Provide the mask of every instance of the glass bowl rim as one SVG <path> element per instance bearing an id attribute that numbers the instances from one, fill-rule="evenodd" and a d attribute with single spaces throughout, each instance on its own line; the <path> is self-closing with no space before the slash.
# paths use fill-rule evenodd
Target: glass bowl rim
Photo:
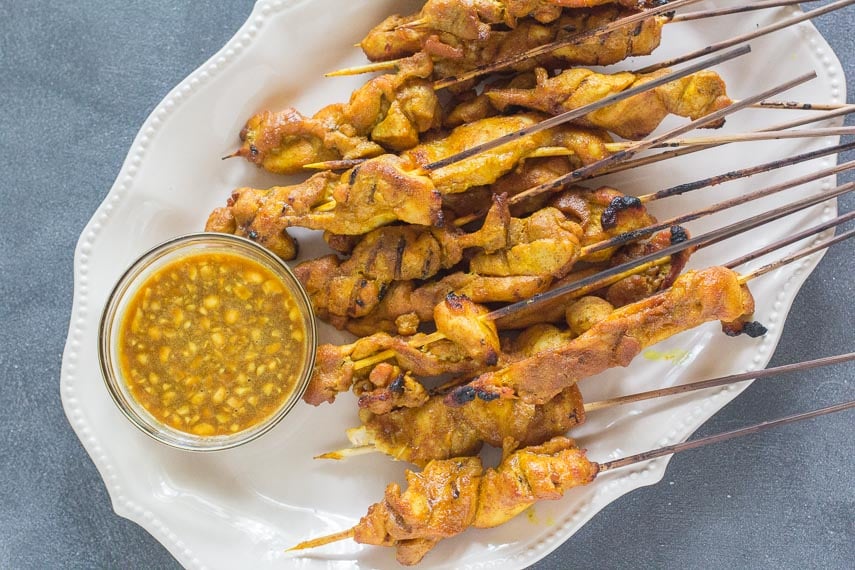
<path id="1" fill-rule="evenodd" d="M 100 316 L 98 330 L 98 358 L 102 379 L 113 402 L 125 417 L 138 429 L 156 441 L 174 448 L 194 452 L 208 452 L 230 449 L 257 439 L 271 430 L 281 421 L 301 399 L 308 386 L 314 366 L 318 342 L 316 323 L 311 299 L 291 268 L 280 258 L 266 248 L 249 239 L 231 234 L 211 232 L 196 232 L 173 237 L 150 248 L 134 259 L 122 273 L 109 293 Z M 306 356 L 297 384 L 292 392 L 272 414 L 250 428 L 231 434 L 211 437 L 208 445 L 198 445 L 205 441 L 205 437 L 171 429 L 188 437 L 187 441 L 174 438 L 166 428 L 156 429 L 162 422 L 145 420 L 139 410 L 143 406 L 125 394 L 119 385 L 124 379 L 113 362 L 112 354 L 114 339 L 112 334 L 114 322 L 118 320 L 121 303 L 136 291 L 149 267 L 165 256 L 178 253 L 183 249 L 216 244 L 210 242 L 218 242 L 227 247 L 236 247 L 236 251 L 228 251 L 259 263 L 252 255 L 263 257 L 283 281 L 288 289 L 297 299 L 306 328 Z"/>

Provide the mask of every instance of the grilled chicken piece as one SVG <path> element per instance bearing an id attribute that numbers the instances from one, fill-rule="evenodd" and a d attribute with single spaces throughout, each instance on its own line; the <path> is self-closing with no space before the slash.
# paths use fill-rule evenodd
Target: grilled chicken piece
<path id="1" fill-rule="evenodd" d="M 562 148 L 585 164 L 607 157 L 608 135 L 596 131 L 563 126 L 533 134 L 428 174 L 422 174 L 419 168 L 426 163 L 452 154 L 498 136 L 538 122 L 542 117 L 537 114 L 524 114 L 513 117 L 495 117 L 456 129 L 446 138 L 417 146 L 401 156 L 383 155 L 368 160 L 341 175 L 325 172 L 319 173 L 300 184 L 266 190 L 243 188 L 234 191 L 225 209 L 217 209 L 209 217 L 205 230 L 233 233 L 271 245 L 273 250 L 290 260 L 296 253 L 296 246 L 285 231 L 287 227 L 296 226 L 322 230 L 341 235 L 359 235 L 396 221 L 426 226 L 443 226 L 442 196 L 465 191 L 472 187 L 493 182 L 516 167 L 524 159 L 541 151 L 542 146 Z"/>
<path id="2" fill-rule="evenodd" d="M 373 311 L 359 318 L 330 318 L 330 322 L 359 336 L 369 335 L 378 330 L 404 334 L 399 327 L 399 319 L 406 316 L 406 324 L 431 321 L 434 306 L 451 292 L 464 295 L 478 303 L 517 302 L 564 283 L 575 261 L 605 264 L 616 251 L 624 252 L 621 260 L 631 259 L 675 243 L 671 231 L 658 234 L 638 247 L 611 248 L 579 257 L 579 247 L 597 243 L 622 233 L 650 225 L 656 221 L 641 204 L 616 211 L 608 228 L 603 228 L 603 214 L 617 197 L 626 197 L 615 189 L 603 187 L 596 190 L 574 187 L 560 194 L 527 204 L 535 208 L 546 202 L 551 205 L 522 220 L 529 225 L 517 227 L 516 233 L 525 233 L 534 238 L 492 255 L 480 254 L 471 259 L 469 272 L 456 272 L 426 283 L 400 281 L 393 283 Z M 668 286 L 684 266 L 691 252 L 686 252 L 662 267 L 652 269 L 643 276 L 628 278 L 634 285 L 616 284 L 614 298 L 625 304 L 627 299 L 635 300 Z M 529 315 L 523 313 L 508 321 L 508 328 L 518 328 L 540 322 L 555 322 L 563 317 L 564 307 L 560 303 L 549 308 L 540 307 Z M 559 209 L 571 221 L 569 226 L 558 214 Z M 626 292 L 618 295 L 619 288 Z"/>
<path id="3" fill-rule="evenodd" d="M 498 399 L 488 402 L 476 398 L 469 406 L 451 407 L 442 402 L 442 396 L 432 396 L 423 404 L 417 407 L 399 407 L 386 414 L 364 409 L 360 413 L 361 426 L 348 430 L 347 437 L 354 446 L 370 446 L 396 459 L 422 466 L 434 460 L 475 455 L 485 443 L 495 447 L 502 447 L 504 441 L 509 438 L 523 446 L 540 444 L 556 436 L 565 434 L 571 428 L 584 422 L 584 406 L 578 389 L 574 386 L 562 392 L 544 405 L 528 404 L 520 400 Z"/>
<path id="4" fill-rule="evenodd" d="M 599 465 L 586 458 L 585 451 L 578 448 L 572 439 L 557 437 L 541 445 L 528 447 L 513 451 L 513 442 L 509 442 L 505 456 L 498 467 L 484 470 L 479 458 L 465 457 L 432 461 L 420 472 L 406 471 L 407 487 L 403 492 L 397 483 L 388 484 L 382 501 L 371 506 L 354 529 L 353 538 L 357 543 L 394 547 L 398 562 L 405 565 L 414 565 L 441 540 L 461 533 L 471 526 L 477 528 L 491 528 L 507 522 L 538 501 L 560 499 L 569 489 L 591 483 L 599 473 Z"/>
<path id="5" fill-rule="evenodd" d="M 369 369 L 358 369 L 354 362 L 389 350 L 392 355 L 381 360 L 394 360 L 397 366 L 417 376 L 436 376 L 450 372 L 465 372 L 498 365 L 501 351 L 497 332 L 491 321 L 482 318 L 488 311 L 463 297 L 452 295 L 434 306 L 434 319 L 437 329 L 447 338 L 424 346 L 426 335 L 419 334 L 408 337 L 393 336 L 381 332 L 360 339 L 348 346 L 322 345 L 317 348 L 315 369 L 303 398 L 308 403 L 315 405 L 333 401 L 338 393 L 349 390 Z"/>
<path id="6" fill-rule="evenodd" d="M 517 398 L 532 403 L 543 403 L 568 386 L 583 378 L 617 366 L 627 366 L 640 351 L 669 337 L 712 320 L 735 321 L 751 314 L 754 309 L 754 301 L 747 287 L 741 284 L 737 273 L 722 267 L 713 267 L 700 271 L 691 271 L 677 278 L 671 288 L 650 298 L 622 307 L 581 335 L 558 349 L 542 352 L 533 358 L 524 358 L 495 371 L 486 372 L 465 386 L 457 388 L 447 396 L 446 402 L 453 406 L 469 401 L 472 392 L 479 396 Z"/>
<path id="7" fill-rule="evenodd" d="M 495 197 L 493 206 L 480 230 L 468 234 L 455 228 L 420 226 L 387 226 L 369 232 L 354 246 L 347 260 L 342 261 L 334 254 L 304 262 L 296 266 L 295 273 L 312 299 L 316 315 L 326 321 L 340 317 L 357 318 L 369 314 L 382 299 L 392 282 L 404 280 L 423 280 L 431 278 L 443 269 L 449 269 L 461 262 L 465 250 L 475 248 L 491 253 L 508 246 L 511 221 L 506 201 L 500 197 Z"/>
<path id="8" fill-rule="evenodd" d="M 411 25 L 422 18 L 417 15 L 407 17 L 392 16 L 373 29 L 359 45 L 370 61 L 384 61 L 408 57 L 421 51 L 431 56 L 434 62 L 433 79 L 451 77 L 478 67 L 504 60 L 545 44 L 564 39 L 581 32 L 601 27 L 610 22 L 635 13 L 632 9 L 613 5 L 596 7 L 586 10 L 542 11 L 529 18 L 518 19 L 510 29 L 488 29 L 475 8 L 474 16 L 455 20 L 443 19 L 442 29 Z M 632 27 L 627 27 L 556 50 L 547 55 L 528 60 L 513 67 L 516 71 L 527 71 L 539 66 L 550 68 L 562 68 L 577 65 L 597 66 L 614 64 L 628 57 L 651 54 L 660 43 L 662 26 L 668 21 L 668 17 L 651 17 Z M 519 9 L 526 10 L 536 6 L 532 1 L 520 0 L 507 12 L 519 14 Z M 458 33 L 476 38 L 458 36 L 450 27 L 458 27 Z M 430 3 L 437 6 L 449 4 L 445 1 Z M 633 8 L 638 7 L 636 2 L 630 2 Z M 497 19 L 494 12 L 488 18 Z"/>
<path id="9" fill-rule="evenodd" d="M 629 140 L 639 140 L 652 133 L 670 113 L 694 120 L 719 110 L 733 103 L 726 95 L 726 85 L 719 75 L 711 71 L 702 71 L 668 83 L 595 111 L 576 121 L 580 125 L 602 128 Z M 491 89 L 484 94 L 498 110 L 503 112 L 510 107 L 522 107 L 555 115 L 576 109 L 610 96 L 638 86 L 672 72 L 667 69 L 644 75 L 638 75 L 628 72 L 604 74 L 581 68 L 569 69 L 550 79 L 545 69 L 539 68 L 535 71 L 536 85 L 532 88 Z M 714 128 L 723 125 L 721 121 L 707 127 Z"/>
<path id="10" fill-rule="evenodd" d="M 328 105 L 311 117 L 302 116 L 294 107 L 276 112 L 264 111 L 250 118 L 240 134 L 242 145 L 235 155 L 241 156 L 271 172 L 289 174 L 305 172 L 304 165 L 318 162 L 367 158 L 377 156 L 389 151 L 401 151 L 417 145 L 421 134 L 442 124 L 442 109 L 429 78 L 433 71 L 432 63 L 425 54 L 417 54 L 399 63 L 399 72 L 373 78 L 353 93 L 348 103 Z"/>

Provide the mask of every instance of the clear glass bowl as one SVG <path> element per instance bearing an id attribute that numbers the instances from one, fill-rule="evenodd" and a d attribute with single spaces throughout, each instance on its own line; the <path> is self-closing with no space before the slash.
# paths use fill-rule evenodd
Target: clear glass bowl
<path id="1" fill-rule="evenodd" d="M 229 234 L 209 233 L 197 233 L 179 237 L 159 245 L 140 256 L 121 277 L 109 296 L 100 321 L 98 349 L 102 374 L 111 397 L 122 412 L 135 426 L 157 441 L 181 449 L 193 451 L 211 451 L 231 448 L 248 442 L 264 434 L 280 422 L 301 398 L 308 384 L 314 364 L 317 336 L 311 302 L 302 286 L 288 266 L 268 250 L 249 240 Z M 244 430 L 225 435 L 199 436 L 176 429 L 158 420 L 135 399 L 123 375 L 119 359 L 119 334 L 125 311 L 137 290 L 154 272 L 168 264 L 185 256 L 202 252 L 223 253 L 238 255 L 261 264 L 280 278 L 295 299 L 303 319 L 305 334 L 305 348 L 295 387 L 292 392 L 271 415 Z"/>

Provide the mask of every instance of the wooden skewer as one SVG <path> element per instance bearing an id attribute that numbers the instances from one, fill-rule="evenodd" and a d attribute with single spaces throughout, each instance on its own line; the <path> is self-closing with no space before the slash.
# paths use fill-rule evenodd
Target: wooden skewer
<path id="1" fill-rule="evenodd" d="M 705 188 L 767 172 L 780 168 L 798 164 L 832 154 L 840 153 L 855 149 L 855 142 L 850 142 L 809 152 L 779 160 L 768 162 L 758 166 L 735 170 L 729 172 L 693 182 L 675 186 L 652 193 L 646 194 L 638 197 L 639 202 L 645 204 L 653 201 L 687 193 L 699 189 Z"/>
<path id="2" fill-rule="evenodd" d="M 811 138 L 855 134 L 855 127 L 829 127 L 831 128 L 808 129 L 793 131 L 765 131 L 728 134 L 716 136 L 681 139 L 672 139 L 667 142 L 656 145 L 650 148 L 666 148 L 690 146 L 715 146 L 738 142 L 749 142 L 801 138 Z M 363 163 L 367 159 L 350 159 L 348 160 L 335 160 L 312 163 L 304 165 L 304 169 L 319 170 L 346 170 Z M 529 159 L 560 156 L 571 156 L 575 153 L 570 149 L 563 147 L 541 147 L 525 158 Z M 637 143 L 633 142 L 604 143 L 605 150 L 611 154 L 634 149 Z M 455 225 L 462 226 L 481 216 L 474 214 L 455 221 Z"/>
<path id="3" fill-rule="evenodd" d="M 599 463 L 600 473 L 608 471 L 680 452 L 698 448 L 708 445 L 723 442 L 734 438 L 757 433 L 772 428 L 829 414 L 847 410 L 855 407 L 855 401 L 850 401 L 809 412 L 793 415 L 776 420 L 765 422 L 748 427 L 726 432 L 660 448 L 604 463 Z"/>
<path id="4" fill-rule="evenodd" d="M 762 1 L 740 6 L 729 8 L 700 11 L 692 12 L 684 14 L 678 14 L 671 18 L 670 23 L 677 23 L 728 15 L 764 9 L 809 3 L 816 0 L 785 0 L 773 0 L 769 1 Z"/>
<path id="5" fill-rule="evenodd" d="M 305 169 L 310 170 L 347 170 L 365 162 L 367 159 L 363 159 L 348 159 L 324 161 L 306 164 L 302 167 Z"/>
<path id="6" fill-rule="evenodd" d="M 719 120 L 756 102 L 761 101 L 815 78 L 816 72 L 810 72 L 772 88 L 764 92 L 731 104 L 715 112 L 657 136 L 635 143 L 632 148 L 616 153 L 575 170 L 552 181 L 534 187 L 516 195 L 509 200 L 509 204 L 515 204 L 525 199 L 542 193 L 558 191 L 568 184 L 573 183 L 586 176 L 600 171 L 612 165 L 627 161 L 639 152 L 654 147 L 659 144 L 667 142 L 676 137 Z"/>
<path id="7" fill-rule="evenodd" d="M 286 552 L 315 548 L 328 544 L 352 538 L 355 536 L 355 527 L 340 532 L 315 539 L 302 542 L 297 545 L 286 550 Z"/>
<path id="8" fill-rule="evenodd" d="M 704 145 L 696 147 L 685 147 L 660 153 L 655 155 L 643 157 L 624 162 L 615 166 L 581 177 L 579 181 L 597 178 L 631 169 L 638 168 L 673 158 L 687 155 L 721 146 L 727 143 L 712 145 Z M 782 130 L 794 128 L 826 120 L 855 112 L 855 104 L 847 104 L 834 111 L 824 112 L 820 115 L 782 123 L 757 131 L 762 132 Z"/>
<path id="9" fill-rule="evenodd" d="M 855 210 L 836 217 L 828 221 L 773 243 L 765 247 L 745 255 L 725 264 L 724 267 L 732 269 L 775 251 L 781 248 L 792 244 L 814 235 L 843 224 L 855 219 Z M 705 246 L 713 245 L 719 241 L 709 241 Z"/>
<path id="10" fill-rule="evenodd" d="M 855 360 L 855 351 L 846 354 L 760 370 L 746 372 L 713 379 L 695 382 L 613 398 L 585 404 L 584 409 L 586 413 L 631 403 L 662 397 L 729 385 L 745 381 L 763 379 L 791 372 L 798 372 L 826 366 L 849 362 Z"/>
<path id="11" fill-rule="evenodd" d="M 606 34 L 627 26 L 636 24 L 654 16 L 675 10 L 682 7 L 697 3 L 698 0 L 677 0 L 654 8 L 648 9 L 614 21 L 598 28 L 578 33 L 562 40 L 540 46 L 495 63 L 477 68 L 458 75 L 440 80 L 435 83 L 435 89 L 442 89 L 477 77 L 486 74 L 494 72 L 541 55 L 545 55 L 563 47 L 576 44 L 584 40 Z"/>
<path id="12" fill-rule="evenodd" d="M 747 427 L 697 439 L 667 446 L 618 459 L 598 464 L 600 474 L 609 471 L 665 456 L 722 442 L 739 437 L 755 434 L 773 428 L 855 408 L 855 401 L 850 401 L 807 412 L 789 416 L 775 420 L 764 422 Z M 343 531 L 303 542 L 286 550 L 286 552 L 315 548 L 355 537 L 355 527 Z"/>
<path id="13" fill-rule="evenodd" d="M 403 58 L 378 62 L 336 70 L 331 72 L 325 73 L 323 77 L 334 77 L 349 76 L 382 71 L 392 70 L 396 69 Z"/>
<path id="14" fill-rule="evenodd" d="M 709 46 L 688 54 L 662 62 L 645 67 L 635 73 L 648 73 L 669 67 L 731 47 L 797 24 L 837 10 L 853 4 L 855 0 L 840 0 L 820 8 L 782 20 L 778 22 Z"/>
<path id="15" fill-rule="evenodd" d="M 847 107 L 846 104 L 807 103 L 794 101 L 770 101 L 772 100 L 758 103 L 751 106 L 752 108 L 763 109 L 791 110 L 812 111 L 836 111 Z"/>
<path id="16" fill-rule="evenodd" d="M 647 391 L 598 401 L 584 404 L 583 408 L 586 413 L 594 412 L 622 405 L 713 388 L 725 386 L 751 380 L 760 380 L 793 372 L 800 372 L 817 368 L 845 363 L 855 360 L 855 351 L 845 354 L 771 368 L 752 371 L 678 385 L 666 388 Z M 318 455 L 313 459 L 344 460 L 356 456 L 375 453 L 380 451 L 373 445 L 359 445 Z"/>
<path id="17" fill-rule="evenodd" d="M 729 51 L 707 60 L 703 60 L 681 70 L 669 73 L 650 81 L 575 109 L 546 119 L 534 125 L 500 137 L 424 166 L 423 171 L 431 171 L 439 169 L 528 135 L 558 126 L 586 115 L 591 112 L 618 102 L 699 71 L 742 56 L 750 52 L 750 46 L 744 46 L 736 50 Z M 781 91 L 777 91 L 771 94 L 765 94 L 762 98 L 739 103 L 739 108 L 764 100 Z"/>
<path id="18" fill-rule="evenodd" d="M 834 237 L 803 249 L 795 253 L 774 262 L 765 265 L 742 276 L 741 280 L 743 283 L 780 268 L 788 264 L 822 250 L 849 239 L 855 236 L 855 230 L 850 230 Z"/>
<path id="19" fill-rule="evenodd" d="M 728 200 L 720 202 L 698 210 L 672 218 L 666 221 L 628 232 L 623 233 L 610 239 L 582 248 L 582 256 L 588 255 L 633 241 L 634 241 L 675 225 L 680 225 L 687 222 L 719 212 L 811 182 L 855 168 L 855 160 L 814 172 L 810 174 L 775 185 Z"/>
<path id="20" fill-rule="evenodd" d="M 832 127 L 826 128 L 787 131 L 753 132 L 704 137 L 697 137 L 685 139 L 672 139 L 648 148 L 666 148 L 699 145 L 708 145 L 739 142 L 747 142 L 832 136 L 841 136 L 855 134 L 855 127 Z M 635 143 L 614 143 L 605 145 L 607 150 L 611 152 L 617 152 L 634 148 Z"/>

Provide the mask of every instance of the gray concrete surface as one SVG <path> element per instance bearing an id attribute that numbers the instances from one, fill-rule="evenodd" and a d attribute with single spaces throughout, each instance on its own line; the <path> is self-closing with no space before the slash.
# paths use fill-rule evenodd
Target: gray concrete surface
<path id="1" fill-rule="evenodd" d="M 0 568 L 170 568 L 178 566 L 168 552 L 140 527 L 113 514 L 102 481 L 63 415 L 58 388 L 61 355 L 67 330 L 72 294 L 72 251 L 81 230 L 110 187 L 139 125 L 166 92 L 220 47 L 241 24 L 252 7 L 250 1 L 26 2 L 3 0 L 0 7 L 0 359 Z M 855 555 L 855 506 L 853 469 L 853 417 L 851 412 L 687 454 L 673 460 L 662 484 L 634 492 L 603 511 L 556 552 L 535 567 L 544 570 L 588 566 L 599 568 L 851 568 Z M 853 350 L 853 260 L 851 244 L 830 252 L 799 294 L 772 364 L 776 365 Z M 796 376 L 784 384 L 756 384 L 704 426 L 699 434 L 712 433 L 852 398 L 855 367 L 849 366 Z M 855 41 L 851 32 L 855 11 L 851 9 L 816 22 L 846 65 L 850 95 L 855 91 Z M 841 211 L 851 210 L 855 203 L 852 196 L 841 201 Z"/>

